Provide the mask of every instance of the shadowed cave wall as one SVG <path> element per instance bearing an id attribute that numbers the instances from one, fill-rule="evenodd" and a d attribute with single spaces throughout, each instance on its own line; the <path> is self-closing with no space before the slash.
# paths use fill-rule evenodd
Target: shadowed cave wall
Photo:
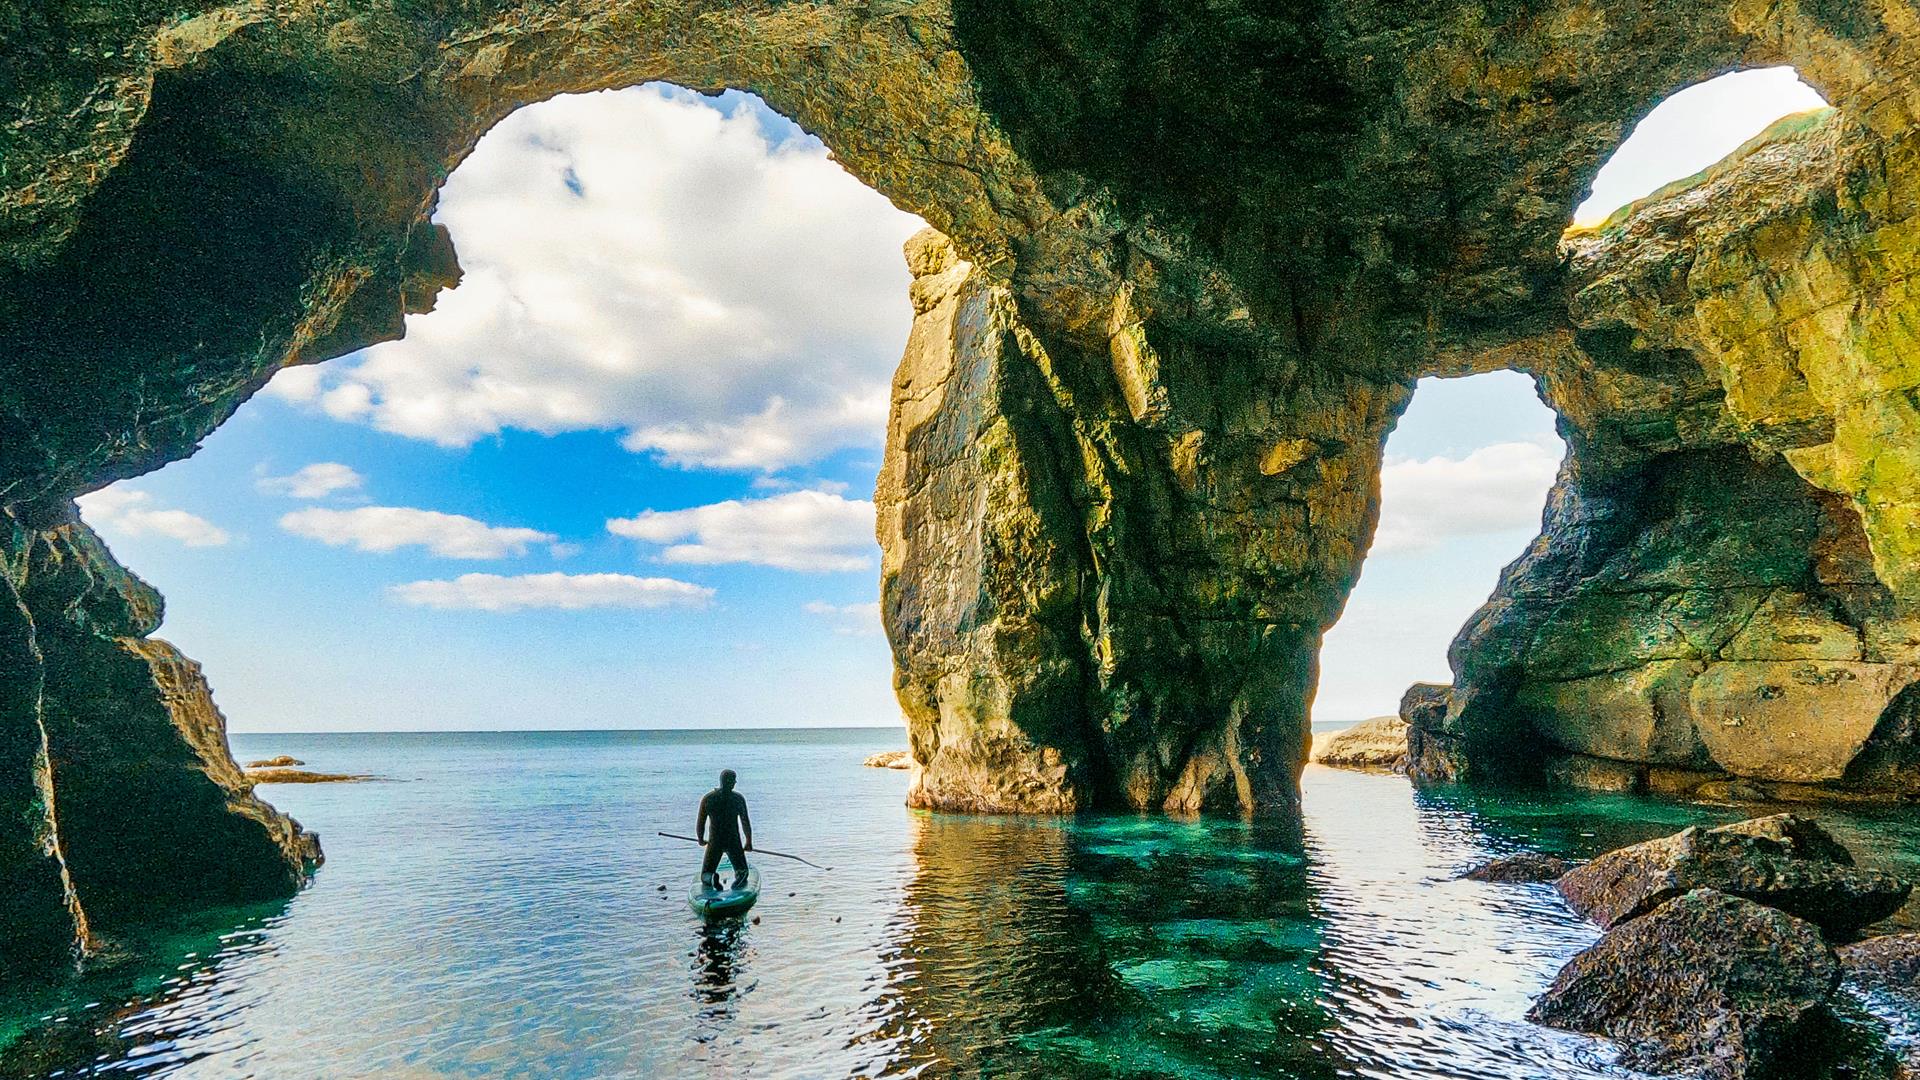
<path id="1" fill-rule="evenodd" d="M 1587 700 L 1553 688 L 1673 659 L 1565 612 L 1654 576 L 1704 605 L 1723 564 L 1695 521 L 1767 549 L 1736 585 L 1785 612 L 1802 596 L 1860 634 L 1859 678 L 1894 688 L 1905 663 L 1866 658 L 1914 590 L 1906 325 L 1916 13 L 1909 3 L 1567 0 L 1191 5 L 1148 2 L 645 3 L 616 0 L 355 0 L 347 3 L 87 0 L 0 8 L 9 117 L 0 181 L 0 570 L 0 891 L 9 907 L 0 966 L 33 966 L 170 910 L 295 888 L 312 841 L 245 791 L 195 669 L 151 637 L 158 604 L 72 516 L 73 496 L 181 457 L 276 371 L 393 337 L 459 270 L 446 236 L 427 222 L 437 187 L 485 129 L 519 105 L 558 93 L 657 81 L 751 90 L 822 139 L 853 173 L 939 230 L 909 244 L 917 322 L 898 377 L 880 490 L 883 606 L 915 757 L 914 802 L 968 810 L 1292 811 L 1320 635 L 1338 615 L 1373 530 L 1381 443 L 1419 376 L 1517 367 L 1537 375 L 1574 448 L 1543 537 L 1456 646 L 1456 687 L 1421 723 L 1431 773 L 1535 772 L 1560 751 L 1650 761 L 1634 742 L 1566 746 L 1553 718 Z M 1561 231 L 1582 188 L 1634 119 L 1672 90 L 1734 65 L 1794 64 L 1837 108 L 1814 127 L 1745 158 L 1755 173 L 1731 199 L 1669 201 L 1562 251 Z M 1692 769 L 1715 756 L 1698 719 L 1749 684 L 1735 630 L 1689 682 Z M 174 856 L 207 866 L 160 896 L 141 872 Z M 1854 684 L 1820 675 L 1795 691 L 1823 704 Z M 1759 536 L 1745 506 L 1800 514 Z M 1731 483 L 1704 497 L 1688 471 Z"/>

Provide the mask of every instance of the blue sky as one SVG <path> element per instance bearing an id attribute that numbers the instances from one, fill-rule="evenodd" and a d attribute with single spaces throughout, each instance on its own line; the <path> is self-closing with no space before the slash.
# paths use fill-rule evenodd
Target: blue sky
<path id="1" fill-rule="evenodd" d="M 708 97 L 652 86 L 550 100 L 504 120 L 448 182 L 437 214 L 453 232 L 467 276 L 397 342 L 280 376 L 187 460 L 82 499 L 83 512 L 125 562 L 169 597 L 163 635 L 202 662 L 235 731 L 899 724 L 879 622 L 870 497 L 884 431 L 886 387 L 911 322 L 900 245 L 920 224 L 841 171 L 818 143 L 747 95 Z M 1446 677 L 1445 644 L 1532 535 L 1561 448 L 1527 378 L 1512 373 L 1424 383 L 1390 444 L 1381 532 L 1346 616 L 1327 639 L 1316 719 L 1341 721 L 1390 711 L 1409 681 Z M 1729 149 L 1811 93 L 1780 74 L 1747 73 L 1746 85 L 1698 110 Z M 1653 163 L 1602 176 L 1604 197 L 1624 201 L 1701 167 L 1700 133 L 1660 141 Z"/>

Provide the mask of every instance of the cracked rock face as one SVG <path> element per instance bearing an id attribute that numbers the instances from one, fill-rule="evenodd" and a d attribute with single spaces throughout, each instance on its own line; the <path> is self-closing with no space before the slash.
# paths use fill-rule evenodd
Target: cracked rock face
<path id="1" fill-rule="evenodd" d="M 1573 447 L 1541 538 L 1455 645 L 1455 688 L 1421 694 L 1409 750 L 1423 775 L 1535 774 L 1557 763 L 1638 787 L 1689 779 L 1903 791 L 1916 772 L 1906 687 L 1915 662 L 1909 367 L 1913 128 L 1920 22 L 1907 0 L 1757 4 L 1742 0 L 1265 4 L 936 0 L 709 3 L 78 0 L 0 13 L 8 54 L 0 177 L 0 496 L 17 539 L 0 577 L 24 597 L 35 550 L 63 549 L 98 582 L 125 575 L 66 518 L 71 497 L 181 457 L 276 371 L 392 338 L 458 274 L 456 253 L 428 220 L 437 187 L 486 129 L 522 103 L 651 80 L 751 90 L 824 141 L 850 171 L 939 230 L 910 244 L 917 322 L 897 380 L 879 493 L 883 605 L 914 753 L 913 801 L 950 809 L 1067 811 L 1099 806 L 1258 814 L 1294 810 L 1319 642 L 1354 582 L 1375 522 L 1381 445 L 1420 376 L 1515 368 L 1534 373 Z M 129 815 L 115 838 L 139 866 L 188 841 L 112 802 L 105 770 L 190 776 L 177 801 L 203 815 L 191 856 L 283 890 L 302 841 L 285 820 L 236 795 L 193 669 L 121 617 L 69 634 L 66 616 L 27 602 L 1 606 L 0 797 L 22 811 L 0 826 L 0 903 L 19 906 L 22 945 L 84 938 L 73 905 L 162 914 L 174 899 L 122 890 L 66 822 Z M 1793 63 L 1836 108 L 1608 229 L 1560 246 L 1570 207 L 1631 124 L 1667 93 L 1728 67 Z"/>

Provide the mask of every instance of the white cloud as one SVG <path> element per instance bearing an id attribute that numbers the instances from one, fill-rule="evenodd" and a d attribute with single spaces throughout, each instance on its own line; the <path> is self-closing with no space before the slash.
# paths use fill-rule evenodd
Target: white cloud
<path id="1" fill-rule="evenodd" d="M 528 528 L 493 526 L 469 517 L 415 508 L 374 506 L 345 510 L 313 508 L 287 513 L 278 522 L 285 531 L 336 546 L 350 546 L 368 552 L 389 552 L 405 546 L 420 546 L 439 556 L 467 559 L 494 559 L 524 555 L 530 545 L 555 542 L 555 535 Z"/>
<path id="2" fill-rule="evenodd" d="M 1430 549 L 1449 538 L 1539 529 L 1544 502 L 1560 464 L 1560 448 L 1540 442 L 1504 442 L 1476 449 L 1463 458 L 1438 456 L 1421 460 L 1389 461 L 1382 472 L 1382 513 L 1371 553 L 1386 554 Z"/>
<path id="3" fill-rule="evenodd" d="M 888 386 L 912 319 L 900 246 L 921 224 L 849 175 L 815 142 L 740 96 L 730 113 L 685 91 L 650 87 L 561 97 L 520 110 L 494 128 L 446 183 L 437 216 L 453 233 L 465 275 L 461 286 L 439 296 L 434 312 L 408 318 L 406 336 L 325 368 L 287 368 L 269 389 L 332 416 L 447 445 L 462 445 L 510 426 L 548 433 L 586 429 L 618 431 L 625 446 L 679 465 L 773 471 L 853 445 L 877 445 L 884 427 Z"/>
<path id="4" fill-rule="evenodd" d="M 810 602 L 804 605 L 805 612 L 827 619 L 835 633 L 844 636 L 867 636 L 878 635 L 883 632 L 878 601 L 862 603 L 839 605 L 822 602 Z"/>
<path id="5" fill-rule="evenodd" d="M 344 464 L 333 462 L 312 463 L 287 476 L 261 476 L 256 483 L 261 491 L 305 500 L 320 499 L 332 494 L 361 489 L 365 479 L 354 469 Z"/>
<path id="6" fill-rule="evenodd" d="M 582 610 L 616 608 L 706 607 L 715 593 L 713 589 L 674 579 L 606 573 L 576 574 L 552 573 L 513 576 L 473 573 L 450 580 L 424 580 L 389 587 L 390 595 L 409 605 L 448 610 L 472 610 L 508 612 L 530 609 Z"/>
<path id="7" fill-rule="evenodd" d="M 792 570 L 818 572 L 863 570 L 873 565 L 875 509 L 871 502 L 847 499 L 832 493 L 808 490 L 749 500 L 733 500 L 676 511 L 645 511 L 632 518 L 608 520 L 607 527 L 614 534 L 665 546 L 659 557 L 665 562 L 699 564 L 751 563 Z"/>
<path id="8" fill-rule="evenodd" d="M 155 506 L 149 493 L 112 486 L 80 497 L 77 502 L 87 523 L 104 533 L 127 537 L 154 535 L 166 537 L 190 547 L 222 547 L 230 542 L 231 534 L 206 519 L 186 511 Z"/>

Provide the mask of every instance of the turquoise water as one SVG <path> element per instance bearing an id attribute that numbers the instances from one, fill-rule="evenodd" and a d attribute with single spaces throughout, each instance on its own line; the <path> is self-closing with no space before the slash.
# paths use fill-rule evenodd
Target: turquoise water
<path id="1" fill-rule="evenodd" d="M 905 773 L 860 767 L 867 753 L 902 745 L 899 731 L 234 736 L 239 758 L 289 753 L 324 771 L 381 773 L 390 783 L 263 787 L 263 794 L 321 833 L 330 860 L 311 887 L 286 904 L 235 912 L 129 944 L 130 958 L 51 989 L 15 989 L 0 997 L 0 1076 L 355 1077 L 1473 1077 L 1622 1077 L 1603 1044 L 1526 1025 L 1521 1014 L 1562 962 L 1597 936 L 1546 888 L 1452 881 L 1455 872 L 1489 855 L 1531 848 L 1578 856 L 1740 813 L 1629 798 L 1415 793 L 1402 778 L 1309 769 L 1306 819 L 1298 828 L 1115 817 L 1070 820 L 937 816 L 904 809 Z M 753 920 L 707 929 L 685 907 L 697 850 L 654 834 L 691 831 L 693 806 L 722 766 L 739 770 L 761 843 L 834 867 L 827 873 L 763 857 L 764 893 Z M 1920 866 L 1920 825 L 1895 814 L 1828 816 L 1869 862 Z"/>

